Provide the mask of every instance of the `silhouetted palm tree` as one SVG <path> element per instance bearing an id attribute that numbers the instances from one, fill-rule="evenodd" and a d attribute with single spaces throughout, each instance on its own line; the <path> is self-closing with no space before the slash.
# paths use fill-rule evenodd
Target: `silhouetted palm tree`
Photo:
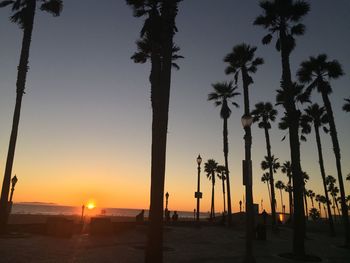
<path id="1" fill-rule="evenodd" d="M 303 171 L 302 173 L 304 185 L 304 192 L 303 197 L 304 195 L 305 211 L 304 210 L 306 219 L 308 218 L 308 206 L 307 199 L 308 193 L 306 188 L 306 184 L 309 179 L 309 175 L 305 172 Z"/>
<path id="2" fill-rule="evenodd" d="M 321 214 L 322 214 L 321 211 L 321 203 L 320 198 L 321 200 L 321 195 L 320 194 L 316 194 L 315 199 L 315 200 L 318 204 L 319 209 L 320 213 Z"/>
<path id="3" fill-rule="evenodd" d="M 215 202 L 214 198 L 215 194 L 214 192 L 215 186 L 215 180 L 218 164 L 214 159 L 210 159 L 205 163 L 204 167 L 204 171 L 207 173 L 207 177 L 212 183 L 212 192 L 211 205 L 210 218 L 213 219 L 215 218 Z"/>
<path id="4" fill-rule="evenodd" d="M 293 199 L 292 192 L 293 188 L 292 183 L 292 174 L 291 163 L 288 161 L 287 161 L 282 164 L 281 169 L 282 173 L 286 174 L 288 178 L 288 182 L 287 186 L 289 195 L 289 212 L 291 220 L 292 223 L 293 215 Z"/>
<path id="5" fill-rule="evenodd" d="M 281 210 L 283 214 L 283 198 L 282 191 L 285 187 L 284 183 L 282 181 L 278 180 L 275 185 L 276 188 L 280 190 L 281 200 Z"/>
<path id="6" fill-rule="evenodd" d="M 225 214 L 226 212 L 226 205 L 225 188 L 225 182 L 226 178 L 225 173 L 226 169 L 224 165 L 218 165 L 217 168 L 217 175 L 222 181 L 223 200 L 223 209 Z"/>
<path id="7" fill-rule="evenodd" d="M 327 203 L 327 206 L 330 205 L 330 201 L 327 202 L 327 201 L 326 197 L 322 195 L 321 194 L 319 198 L 320 202 L 321 204 L 322 202 L 323 206 L 326 219 L 328 216 L 328 220 L 330 216 L 331 217 L 333 216 L 330 214 L 327 215 L 326 204 Z M 333 223 L 333 220 L 332 221 Z"/>
<path id="8" fill-rule="evenodd" d="M 309 189 L 307 192 L 307 196 L 310 198 L 312 205 L 313 209 L 314 207 L 314 199 L 316 195 L 313 191 L 314 190 Z"/>
<path id="9" fill-rule="evenodd" d="M 174 57 L 174 47 L 173 38 L 177 30 L 175 23 L 175 19 L 178 12 L 178 4 L 181 0 L 126 0 L 127 4 L 133 7 L 135 17 L 147 16 L 141 32 L 141 39 L 138 43 L 139 52 L 148 54 L 147 49 L 148 48 L 152 65 L 150 77 L 151 87 L 152 119 L 152 138 L 151 171 L 151 190 L 149 224 L 147 243 L 145 254 L 145 263 L 156 262 L 163 262 L 163 230 L 162 226 L 163 216 L 163 205 L 166 155 L 166 148 L 168 119 L 169 103 L 171 80 L 171 69 L 174 65 L 173 61 Z M 144 62 L 137 52 L 133 57 L 135 62 Z M 149 46 L 140 49 L 143 42 Z"/>
<path id="10" fill-rule="evenodd" d="M 22 47 L 21 50 L 17 76 L 16 89 L 16 100 L 11 133 L 3 182 L 0 203 L 0 232 L 5 232 L 8 218 L 8 198 L 10 187 L 10 183 L 14 158 L 17 138 L 20 116 L 22 100 L 25 91 L 25 87 L 28 69 L 30 48 L 31 44 L 34 21 L 36 9 L 38 4 L 40 10 L 45 11 L 55 16 L 59 16 L 63 8 L 63 4 L 61 0 L 2 0 L 0 3 L 0 8 L 5 7 L 10 5 L 13 14 L 10 18 L 11 22 L 17 23 L 23 31 Z"/>
<path id="11" fill-rule="evenodd" d="M 300 68 L 297 73 L 299 80 L 303 83 L 312 83 L 307 87 L 307 92 L 311 93 L 312 90 L 317 88 L 317 91 L 321 94 L 327 114 L 330 128 L 330 133 L 332 140 L 336 163 L 338 179 L 340 191 L 342 212 L 342 217 L 345 230 L 345 240 L 347 244 L 350 244 L 350 230 L 347 206 L 345 200 L 345 193 L 342 174 L 340 148 L 336 128 L 332 107 L 329 96 L 332 92 L 330 81 L 332 79 L 336 79 L 344 74 L 340 63 L 335 60 L 329 62 L 326 54 L 322 54 L 315 57 L 310 57 L 309 60 L 302 62 Z"/>
<path id="12" fill-rule="evenodd" d="M 334 216 L 336 216 L 336 210 L 335 212 L 336 204 L 336 199 L 335 201 L 336 196 L 339 191 L 339 189 L 335 186 L 336 180 L 333 176 L 329 175 L 326 178 L 327 191 L 328 191 L 333 198 L 333 207 L 332 205 L 334 212 Z M 338 189 L 335 189 L 336 188 Z"/>
<path id="13" fill-rule="evenodd" d="M 347 98 L 344 99 L 346 103 L 343 105 L 343 110 L 346 112 L 350 112 L 350 96 L 349 98 L 345 99 Z"/>
<path id="14" fill-rule="evenodd" d="M 326 175 L 325 171 L 323 158 L 322 147 L 319 128 L 323 127 L 324 132 L 328 132 L 328 129 L 324 125 L 328 123 L 328 119 L 324 107 L 319 107 L 318 104 L 313 104 L 305 109 L 305 114 L 303 117 L 304 125 L 310 125 L 310 129 L 304 129 L 304 132 L 308 132 L 311 131 L 311 124 L 313 124 L 315 133 L 319 162 L 321 174 L 326 201 L 329 216 L 331 214 L 331 209 L 329 199 L 326 182 Z M 335 234 L 333 220 L 332 216 L 327 217 L 329 220 L 330 232 L 333 237 Z"/>
<path id="15" fill-rule="evenodd" d="M 223 149 L 225 162 L 226 174 L 225 172 L 226 178 L 227 199 L 228 221 L 229 226 L 232 222 L 231 199 L 230 185 L 230 181 L 228 165 L 228 134 L 227 121 L 231 114 L 231 110 L 228 105 L 230 101 L 235 107 L 239 107 L 237 103 L 231 100 L 241 93 L 236 92 L 237 88 L 233 86 L 233 82 L 221 82 L 219 83 L 211 84 L 215 91 L 208 94 L 208 101 L 214 101 L 215 106 L 221 106 L 220 115 L 223 120 Z"/>
<path id="16" fill-rule="evenodd" d="M 261 178 L 261 180 L 262 182 L 267 184 L 268 191 L 270 203 L 271 203 L 271 198 L 270 185 L 269 180 L 270 182 L 270 176 L 268 172 L 267 172 L 263 174 Z"/>
<path id="17" fill-rule="evenodd" d="M 267 153 L 267 157 L 270 159 L 272 154 L 271 153 L 271 145 L 269 131 L 271 127 L 270 121 L 274 122 L 277 114 L 277 110 L 275 110 L 270 102 L 265 103 L 261 102 L 255 105 L 255 109 L 252 112 L 254 122 L 259 122 L 257 127 L 264 129 L 265 135 Z M 273 176 L 274 172 L 271 164 L 269 167 L 270 180 L 271 192 L 271 196 L 270 201 L 272 200 L 274 201 L 270 203 L 271 207 L 272 219 L 272 224 L 275 225 L 276 223 L 276 213 L 275 209 L 276 203 L 275 197 L 274 182 L 274 178 Z"/>
<path id="18" fill-rule="evenodd" d="M 289 58 L 291 53 L 295 46 L 295 41 L 294 36 L 301 35 L 305 32 L 305 26 L 299 22 L 309 11 L 309 5 L 306 1 L 280 0 L 275 0 L 271 1 L 261 1 L 260 6 L 263 10 L 263 15 L 258 16 L 255 20 L 253 24 L 262 26 L 270 32 L 263 39 L 263 43 L 267 44 L 271 42 L 273 33 L 277 36 L 276 49 L 281 53 L 282 73 L 281 88 L 285 91 L 286 95 L 284 101 L 279 100 L 278 102 L 282 103 L 290 120 L 289 125 L 289 136 L 293 179 L 294 201 L 294 225 L 293 248 L 293 252 L 296 257 L 303 257 L 305 254 L 304 237 L 305 229 L 305 220 L 303 210 L 303 184 L 301 174 L 300 155 L 299 132 L 299 119 L 300 113 L 297 109 L 295 103 L 295 88 L 292 82 Z"/>

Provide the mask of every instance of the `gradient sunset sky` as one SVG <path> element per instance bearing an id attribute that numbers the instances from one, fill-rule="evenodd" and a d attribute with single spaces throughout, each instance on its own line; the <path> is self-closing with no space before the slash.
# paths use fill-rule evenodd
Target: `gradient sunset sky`
<path id="1" fill-rule="evenodd" d="M 99 207 L 148 208 L 150 183 L 151 112 L 149 75 L 150 65 L 134 64 L 130 57 L 136 49 L 136 43 L 143 21 L 132 16 L 132 11 L 123 0 L 89 0 L 79 1 L 65 0 L 63 14 L 56 19 L 45 13 L 37 12 L 30 55 L 30 67 L 22 109 L 13 174 L 17 174 L 19 180 L 14 197 L 14 202 L 31 201 L 51 202 L 67 205 L 80 205 L 93 198 Z M 251 108 L 259 101 L 275 101 L 275 91 L 279 86 L 281 73 L 280 56 L 273 45 L 263 46 L 260 39 L 267 33 L 260 27 L 253 26 L 254 18 L 262 13 L 257 1 L 207 0 L 185 0 L 180 4 L 177 25 L 179 30 L 174 39 L 181 48 L 180 54 L 186 58 L 177 62 L 182 69 L 173 72 L 170 103 L 166 177 L 165 191 L 170 193 L 169 210 L 193 210 L 195 206 L 194 192 L 196 188 L 197 172 L 196 157 L 200 153 L 204 162 L 211 157 L 223 164 L 222 125 L 218 109 L 207 98 L 207 94 L 212 91 L 211 83 L 233 79 L 224 74 L 225 64 L 222 59 L 237 44 L 244 42 L 258 47 L 256 55 L 264 58 L 265 62 L 253 76 L 254 82 L 250 89 Z M 297 46 L 291 57 L 291 67 L 294 75 L 300 63 L 311 55 L 326 53 L 330 59 L 338 59 L 347 75 L 331 83 L 334 91 L 331 95 L 341 148 L 344 179 L 350 171 L 350 114 L 341 111 L 344 97 L 350 97 L 350 2 L 346 0 L 328 1 L 310 1 L 311 11 L 303 21 L 307 27 L 305 35 L 297 38 Z M 22 35 L 22 31 L 8 20 L 10 14 L 7 8 L 0 10 L 0 171 L 2 183 L 15 100 L 15 85 Z M 242 107 L 233 110 L 229 123 L 229 159 L 233 210 L 238 211 L 238 202 L 243 199 L 243 193 L 241 161 L 244 157 L 243 131 L 240 119 L 243 113 L 243 96 L 236 100 Z M 264 133 L 254 124 L 252 150 L 254 186 L 254 200 L 269 210 L 267 186 L 260 181 L 262 173 L 260 163 L 266 153 Z M 312 132 L 301 148 L 303 169 L 311 176 L 307 187 L 323 195 L 314 136 Z M 276 121 L 271 132 L 272 152 L 282 163 L 290 158 L 288 140 L 281 142 L 285 132 L 278 130 Z M 336 176 L 335 163 L 330 136 L 322 134 L 326 173 Z M 201 187 L 204 194 L 201 204 L 202 211 L 210 210 L 211 185 L 202 168 Z M 216 186 L 216 211 L 222 211 L 222 189 L 219 180 Z M 279 171 L 274 179 L 287 181 L 287 177 Z M 344 183 L 346 192 L 350 195 L 350 181 Z M 314 92 L 313 100 L 321 102 L 320 95 Z M 277 205 L 280 212 L 280 197 L 277 191 Z M 288 211 L 287 193 L 284 193 L 284 200 Z M 279 118 L 283 110 L 279 107 Z"/>

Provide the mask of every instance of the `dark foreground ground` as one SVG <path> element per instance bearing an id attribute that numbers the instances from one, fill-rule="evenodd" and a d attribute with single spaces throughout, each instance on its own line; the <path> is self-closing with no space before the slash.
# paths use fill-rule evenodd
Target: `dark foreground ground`
<path id="1" fill-rule="evenodd" d="M 143 259 L 146 236 L 146 226 L 138 225 L 132 228 L 109 237 L 92 237 L 87 234 L 75 235 L 71 238 L 58 238 L 42 235 L 28 235 L 0 238 L 0 263 L 41 262 L 76 262 L 87 263 L 94 262 L 142 263 Z M 242 262 L 245 242 L 243 229 L 230 229 L 220 226 L 211 226 L 207 224 L 199 228 L 189 225 L 171 225 L 165 226 L 164 262 L 173 263 L 205 263 Z M 350 263 L 350 250 L 339 247 L 344 242 L 339 229 L 337 238 L 328 238 L 326 225 L 311 225 L 306 241 L 307 253 L 319 256 L 323 262 L 338 263 Z M 292 229 L 285 227 L 281 227 L 277 234 L 268 229 L 266 241 L 254 241 L 254 252 L 256 256 L 256 262 L 267 263 L 295 262 L 279 257 L 279 253 L 291 252 Z"/>

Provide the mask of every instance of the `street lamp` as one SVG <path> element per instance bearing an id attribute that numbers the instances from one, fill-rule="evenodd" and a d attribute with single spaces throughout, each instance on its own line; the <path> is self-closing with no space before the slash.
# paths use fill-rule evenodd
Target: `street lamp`
<path id="1" fill-rule="evenodd" d="M 11 190 L 9 202 L 9 206 L 8 210 L 9 215 L 12 209 L 12 201 L 13 195 L 15 188 L 16 183 L 17 185 L 18 180 L 16 176 L 16 174 L 11 180 L 11 186 L 12 184 Z"/>
<path id="2" fill-rule="evenodd" d="M 195 197 L 197 200 L 196 218 L 197 222 L 199 222 L 200 206 L 200 200 L 202 197 L 202 193 L 200 191 L 200 173 L 201 169 L 200 167 L 202 160 L 201 156 L 199 154 L 196 160 L 197 162 L 198 177 L 197 184 L 197 192 L 195 192 Z"/>
<path id="3" fill-rule="evenodd" d="M 166 199 L 166 206 L 165 210 L 168 211 L 168 202 L 169 194 L 167 191 L 165 195 Z"/>
<path id="4" fill-rule="evenodd" d="M 245 131 L 244 139 L 245 143 L 245 160 L 243 160 L 243 184 L 245 185 L 246 199 L 246 253 L 244 263 L 251 263 L 255 261 L 253 254 L 253 248 L 252 246 L 254 230 L 254 222 L 253 205 L 252 182 L 252 172 L 251 149 L 252 140 L 251 131 L 251 126 L 253 122 L 253 117 L 249 113 L 243 115 L 241 119 L 242 125 Z"/>

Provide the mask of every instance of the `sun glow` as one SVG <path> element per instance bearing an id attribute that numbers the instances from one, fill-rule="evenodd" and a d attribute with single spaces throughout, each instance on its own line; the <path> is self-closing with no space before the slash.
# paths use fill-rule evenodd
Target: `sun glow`
<path id="1" fill-rule="evenodd" d="M 87 208 L 90 210 L 94 209 L 96 207 L 94 203 L 93 202 L 89 202 L 87 205 Z"/>

